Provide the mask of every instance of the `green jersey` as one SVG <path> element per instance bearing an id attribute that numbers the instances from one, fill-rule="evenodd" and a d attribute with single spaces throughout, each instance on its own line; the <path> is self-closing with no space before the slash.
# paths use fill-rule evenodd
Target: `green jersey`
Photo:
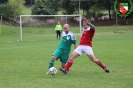
<path id="1" fill-rule="evenodd" d="M 61 42 L 58 47 L 58 48 L 69 52 L 72 44 L 76 44 L 76 39 L 75 35 L 71 32 L 70 31 L 67 35 L 63 30 L 62 34 L 62 38 Z"/>
<path id="2" fill-rule="evenodd" d="M 60 61 L 64 64 L 66 64 L 67 60 L 68 60 L 71 47 L 72 44 L 76 44 L 76 39 L 75 35 L 71 32 L 70 31 L 67 35 L 63 30 L 62 34 L 62 38 L 61 42 L 55 51 L 54 50 L 53 56 L 57 57 L 56 58 L 56 60 L 60 59 Z"/>

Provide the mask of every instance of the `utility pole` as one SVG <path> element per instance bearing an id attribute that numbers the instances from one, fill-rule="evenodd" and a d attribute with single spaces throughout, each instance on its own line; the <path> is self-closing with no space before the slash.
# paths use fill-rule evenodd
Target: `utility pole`
<path id="1" fill-rule="evenodd" d="M 80 0 L 79 1 L 79 15 L 80 13 Z"/>

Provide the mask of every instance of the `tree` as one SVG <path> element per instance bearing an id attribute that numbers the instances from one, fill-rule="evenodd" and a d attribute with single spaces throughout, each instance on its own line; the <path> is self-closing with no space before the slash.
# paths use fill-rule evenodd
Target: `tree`
<path id="1" fill-rule="evenodd" d="M 76 9 L 77 3 L 77 2 L 69 0 L 61 0 L 61 6 L 63 14 L 72 14 L 76 11 L 77 7 Z"/>
<path id="2" fill-rule="evenodd" d="M 55 15 L 59 9 L 60 2 L 57 0 L 36 0 L 35 3 L 32 8 L 32 14 L 37 15 Z"/>
<path id="3" fill-rule="evenodd" d="M 90 11 L 90 8 L 96 4 L 96 0 L 90 0 L 88 1 L 81 1 L 81 7 L 83 10 L 83 15 L 87 17 L 88 18 L 90 18 L 90 14 L 91 16 L 89 9 Z"/>
<path id="4" fill-rule="evenodd" d="M 11 8 L 6 4 L 1 4 L 0 7 L 0 15 L 2 15 L 2 19 L 5 20 L 10 20 L 8 19 L 12 17 L 11 12 L 9 9 Z"/>
<path id="5" fill-rule="evenodd" d="M 23 0 L 8 0 L 8 3 L 7 4 L 10 8 L 11 14 L 12 16 L 10 17 L 15 17 L 20 15 L 21 13 L 22 15 L 22 9 L 23 11 L 25 1 Z"/>
<path id="6" fill-rule="evenodd" d="M 94 5 L 90 8 L 89 13 L 90 14 L 86 14 L 90 17 L 93 17 L 94 19 L 95 20 L 99 20 L 97 19 L 103 15 L 102 11 L 102 7 L 97 8 L 97 5 Z"/>
<path id="7" fill-rule="evenodd" d="M 97 2 L 97 6 L 100 7 L 102 6 L 103 7 L 108 10 L 109 15 L 109 19 L 111 19 L 111 9 L 113 8 L 114 4 L 114 2 L 117 0 L 98 0 Z"/>
<path id="8" fill-rule="evenodd" d="M 111 19 L 111 11 L 113 7 L 114 3 L 116 0 L 91 0 L 87 1 L 81 2 L 81 4 L 83 11 L 86 11 L 87 17 L 91 17 L 89 16 L 90 14 L 90 10 L 89 12 L 90 8 L 92 10 L 94 9 L 93 14 L 94 15 L 96 16 L 99 11 L 100 10 L 105 9 L 103 10 L 108 10 L 109 15 L 109 19 Z M 97 9 L 98 12 L 96 12 Z M 100 13 L 99 13 L 100 15 L 102 14 Z M 92 12 L 92 11 L 91 11 L 91 12 Z"/>
<path id="9" fill-rule="evenodd" d="M 22 15 L 22 11 L 24 6 L 23 7 L 24 3 L 24 0 L 8 0 L 8 2 L 0 5 L 0 14 L 2 14 L 3 20 L 7 20 L 8 22 L 9 18 L 13 18 L 20 15 L 21 13 Z"/>

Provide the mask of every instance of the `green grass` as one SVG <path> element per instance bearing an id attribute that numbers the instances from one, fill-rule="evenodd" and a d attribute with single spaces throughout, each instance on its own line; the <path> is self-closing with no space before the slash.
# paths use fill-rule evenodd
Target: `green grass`
<path id="1" fill-rule="evenodd" d="M 97 27 L 93 42 L 93 50 L 95 54 L 95 56 L 108 66 L 110 70 L 109 74 L 105 73 L 102 69 L 95 64 L 90 61 L 85 54 L 84 54 L 76 59 L 68 74 L 66 75 L 65 75 L 58 70 L 57 74 L 53 76 L 51 75 L 46 75 L 45 73 L 47 72 L 48 64 L 52 54 L 59 43 L 60 41 L 56 40 L 55 35 L 54 29 L 49 27 L 41 28 L 24 28 L 23 31 L 23 41 L 21 42 L 16 41 L 19 37 L 19 27 L 8 26 L 6 25 L 2 25 L 2 35 L 0 35 L 0 87 L 3 88 L 132 88 L 133 84 L 133 69 L 132 71 L 133 63 L 133 59 L 132 61 L 133 55 L 133 46 L 132 48 L 133 40 L 133 26 L 109 26 Z M 71 31 L 77 34 L 79 31 L 77 27 L 73 27 L 72 26 Z M 56 60 L 55 65 L 56 68 L 60 67 L 60 62 Z M 77 39 L 78 43 L 79 41 L 79 35 L 76 35 Z M 71 53 L 73 51 L 73 47 L 72 45 L 72 49 Z"/>
<path id="2" fill-rule="evenodd" d="M 31 15 L 31 8 L 33 7 L 27 7 L 25 6 L 23 11 L 23 15 Z"/>

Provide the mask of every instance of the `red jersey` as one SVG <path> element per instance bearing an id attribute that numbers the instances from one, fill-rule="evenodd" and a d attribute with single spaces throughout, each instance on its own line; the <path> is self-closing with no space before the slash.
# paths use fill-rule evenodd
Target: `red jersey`
<path id="1" fill-rule="evenodd" d="M 93 47 L 92 46 L 92 39 L 94 35 L 95 31 L 95 30 L 90 27 L 86 29 L 85 28 L 80 39 L 80 41 L 79 45 L 84 45 Z"/>

